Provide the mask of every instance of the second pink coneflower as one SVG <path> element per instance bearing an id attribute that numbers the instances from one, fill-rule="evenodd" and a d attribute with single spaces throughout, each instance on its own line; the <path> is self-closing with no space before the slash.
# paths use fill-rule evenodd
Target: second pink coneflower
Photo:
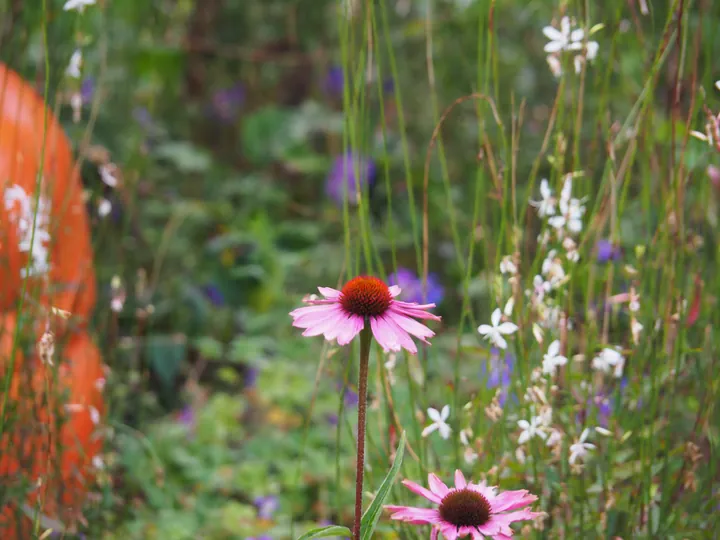
<path id="1" fill-rule="evenodd" d="M 495 487 L 487 486 L 484 482 L 477 484 L 467 482 L 461 471 L 457 470 L 455 474 L 455 488 L 448 487 L 434 473 L 428 476 L 430 490 L 406 479 L 403 483 L 408 489 L 436 504 L 437 508 L 424 508 L 388 505 L 384 507 L 392 512 L 391 518 L 415 524 L 428 524 L 432 526 L 431 540 L 437 540 L 440 532 L 445 540 L 455 540 L 469 536 L 474 540 L 481 540 L 489 538 L 496 540 L 507 540 L 513 538 L 513 531 L 510 525 L 515 522 L 534 519 L 544 514 L 524 508 L 536 501 L 537 497 L 525 490 L 497 492 Z"/>
<path id="2" fill-rule="evenodd" d="M 428 338 L 433 336 L 434 332 L 414 319 L 440 320 L 440 317 L 428 312 L 435 304 L 420 304 L 395 300 L 402 290 L 397 286 L 388 286 L 380 279 L 370 276 L 359 276 L 346 283 L 341 291 L 326 287 L 317 288 L 325 299 L 307 300 L 308 306 L 291 311 L 294 326 L 305 329 L 303 336 L 323 335 L 328 341 L 337 340 L 338 345 L 346 345 L 361 332 L 367 321 L 376 340 L 386 352 L 390 351 L 397 352 L 404 349 L 413 354 L 418 352 L 411 335 L 426 343 Z"/>

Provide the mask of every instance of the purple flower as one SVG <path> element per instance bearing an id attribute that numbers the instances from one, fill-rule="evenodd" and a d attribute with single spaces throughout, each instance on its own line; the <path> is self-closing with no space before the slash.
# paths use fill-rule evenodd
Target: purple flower
<path id="1" fill-rule="evenodd" d="M 191 406 L 187 405 L 179 414 L 177 418 L 178 422 L 189 428 L 193 428 L 195 424 L 195 412 Z"/>
<path id="2" fill-rule="evenodd" d="M 280 505 L 277 497 L 273 495 L 269 495 L 267 496 L 259 496 L 254 499 L 254 503 L 257 508 L 259 519 L 271 520 L 273 515 Z"/>
<path id="3" fill-rule="evenodd" d="M 213 96 L 211 105 L 213 114 L 220 120 L 226 123 L 232 123 L 236 118 L 241 108 L 245 101 L 246 93 L 244 87 L 240 82 L 230 87 L 217 91 Z"/>
<path id="4" fill-rule="evenodd" d="M 508 390 L 511 383 L 511 375 L 514 365 L 514 359 L 511 353 L 505 353 L 504 361 L 501 357 L 499 349 L 492 347 L 490 351 L 490 356 L 488 364 L 489 368 L 484 365 L 482 367 L 483 376 L 487 377 L 486 387 L 490 389 L 500 387 L 502 390 L 499 399 L 500 406 L 503 406 L 508 396 Z"/>
<path id="5" fill-rule="evenodd" d="M 248 367 L 244 375 L 244 386 L 246 389 L 255 387 L 260 372 L 259 368 L 255 367 Z"/>
<path id="6" fill-rule="evenodd" d="M 323 89 L 329 96 L 341 96 L 344 88 L 344 72 L 342 66 L 333 66 L 327 71 L 323 84 Z"/>
<path id="7" fill-rule="evenodd" d="M 147 108 L 143 107 L 136 107 L 132 112 L 133 117 L 144 129 L 149 130 L 154 127 L 154 121 Z"/>
<path id="8" fill-rule="evenodd" d="M 346 388 L 344 395 L 345 406 L 350 407 L 356 407 L 359 402 L 359 398 L 357 393 L 350 388 Z"/>
<path id="9" fill-rule="evenodd" d="M 224 296 L 220 290 L 215 284 L 209 284 L 202 288 L 204 292 L 209 301 L 216 307 L 220 307 L 224 305 Z"/>
<path id="10" fill-rule="evenodd" d="M 80 87 L 80 92 L 81 98 L 83 103 L 89 103 L 92 99 L 95 89 L 95 82 L 92 77 L 88 77 L 83 80 Z"/>
<path id="11" fill-rule="evenodd" d="M 423 284 L 422 279 L 415 274 L 412 270 L 402 267 L 388 277 L 388 283 L 391 285 L 398 285 L 402 290 L 400 297 L 403 300 L 408 302 L 441 304 L 444 296 L 444 288 L 440 283 L 438 277 L 435 273 L 429 273 L 427 281 L 427 296 L 426 301 L 423 295 Z"/>
<path id="12" fill-rule="evenodd" d="M 335 158 L 333 165 L 328 175 L 326 183 L 326 193 L 341 207 L 346 193 L 350 204 L 357 204 L 357 189 L 361 190 L 373 183 L 376 172 L 376 166 L 374 162 L 369 159 L 347 151 L 346 153 Z"/>
<path id="13" fill-rule="evenodd" d="M 326 417 L 327 423 L 332 426 L 337 426 L 339 419 L 337 414 L 333 413 L 326 415 Z"/>
<path id="14" fill-rule="evenodd" d="M 600 263 L 607 263 L 607 262 L 619 260 L 621 255 L 620 249 L 607 239 L 603 239 L 596 242 L 597 260 Z"/>

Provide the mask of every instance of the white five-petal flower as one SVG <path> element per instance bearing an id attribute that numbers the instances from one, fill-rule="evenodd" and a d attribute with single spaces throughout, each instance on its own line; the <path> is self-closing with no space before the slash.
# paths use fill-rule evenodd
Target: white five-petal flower
<path id="1" fill-rule="evenodd" d="M 478 327 L 478 332 L 485 338 L 501 349 L 507 349 L 507 342 L 502 335 L 511 335 L 518 330 L 518 326 L 511 322 L 500 322 L 502 314 L 501 309 L 497 308 L 491 315 L 491 325 L 483 324 Z"/>
<path id="2" fill-rule="evenodd" d="M 578 459 L 585 461 L 584 460 L 589 451 L 597 447 L 593 444 L 585 442 L 589 434 L 589 429 L 585 427 L 580 437 L 575 443 L 570 446 L 569 464 L 574 466 Z"/>
<path id="3" fill-rule="evenodd" d="M 538 216 L 542 218 L 543 217 L 553 215 L 555 212 L 555 199 L 550 188 L 547 180 L 542 178 L 540 185 L 540 193 L 541 199 L 538 201 L 530 201 L 530 205 L 536 207 L 538 212 Z"/>
<path id="4" fill-rule="evenodd" d="M 560 344 L 559 340 L 555 340 L 550 345 L 547 353 L 543 356 L 542 369 L 544 374 L 555 375 L 557 368 L 566 364 L 567 362 L 567 358 L 559 354 L 560 350 Z"/>
<path id="5" fill-rule="evenodd" d="M 522 430 L 518 439 L 518 444 L 523 444 L 536 436 L 544 440 L 548 437 L 544 429 L 544 425 L 542 417 L 536 416 L 529 421 L 522 419 L 518 421 L 518 425 Z"/>
<path id="6" fill-rule="evenodd" d="M 592 361 L 592 367 L 595 369 L 604 373 L 608 373 L 612 370 L 615 377 L 618 378 L 622 377 L 625 360 L 621 353 L 618 350 L 610 348 L 604 348 Z"/>
<path id="7" fill-rule="evenodd" d="M 432 408 L 427 408 L 427 413 L 429 417 L 433 422 L 422 430 L 422 436 L 425 437 L 437 430 L 442 438 L 447 440 L 449 437 L 452 430 L 450 426 L 445 422 L 449 418 L 450 410 L 449 405 L 445 405 L 440 412 L 436 409 Z"/>

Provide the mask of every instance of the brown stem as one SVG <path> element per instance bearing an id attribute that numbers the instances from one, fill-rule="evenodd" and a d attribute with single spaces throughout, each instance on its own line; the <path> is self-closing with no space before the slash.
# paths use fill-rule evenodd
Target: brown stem
<path id="1" fill-rule="evenodd" d="M 353 531 L 353 540 L 359 540 L 362 514 L 362 500 L 364 469 L 365 453 L 366 416 L 367 396 L 367 385 L 370 347 L 372 336 L 369 321 L 366 321 L 364 329 L 360 332 L 360 362 L 358 392 L 358 415 L 357 438 L 356 481 L 355 506 L 355 513 Z"/>

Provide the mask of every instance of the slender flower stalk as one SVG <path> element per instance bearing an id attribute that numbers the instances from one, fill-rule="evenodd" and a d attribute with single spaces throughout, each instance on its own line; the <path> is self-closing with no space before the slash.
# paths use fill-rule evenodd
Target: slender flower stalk
<path id="1" fill-rule="evenodd" d="M 366 417 L 367 397 L 367 385 L 370 347 L 372 336 L 369 324 L 367 322 L 360 334 L 360 363 L 358 389 L 358 414 L 357 437 L 356 482 L 355 503 L 355 507 L 353 531 L 353 540 L 359 540 L 362 512 L 362 498 L 364 474 L 365 450 Z"/>
<path id="2" fill-rule="evenodd" d="M 293 319 L 293 326 L 305 329 L 303 336 L 323 335 L 327 341 L 337 341 L 338 345 L 346 345 L 360 335 L 360 361 L 358 391 L 358 412 L 355 509 L 353 532 L 353 540 L 359 540 L 362 512 L 362 499 L 364 471 L 368 370 L 370 347 L 373 335 L 385 352 L 398 352 L 403 349 L 415 355 L 418 351 L 411 335 L 429 345 L 428 338 L 435 335 L 430 329 L 419 323 L 415 319 L 441 320 L 438 316 L 428 313 L 436 304 L 421 304 L 396 300 L 402 289 L 396 285 L 389 287 L 380 279 L 370 276 L 358 276 L 346 283 L 341 290 L 323 287 L 318 288 L 324 299 L 306 299 L 308 306 L 294 310 L 290 314 Z"/>

